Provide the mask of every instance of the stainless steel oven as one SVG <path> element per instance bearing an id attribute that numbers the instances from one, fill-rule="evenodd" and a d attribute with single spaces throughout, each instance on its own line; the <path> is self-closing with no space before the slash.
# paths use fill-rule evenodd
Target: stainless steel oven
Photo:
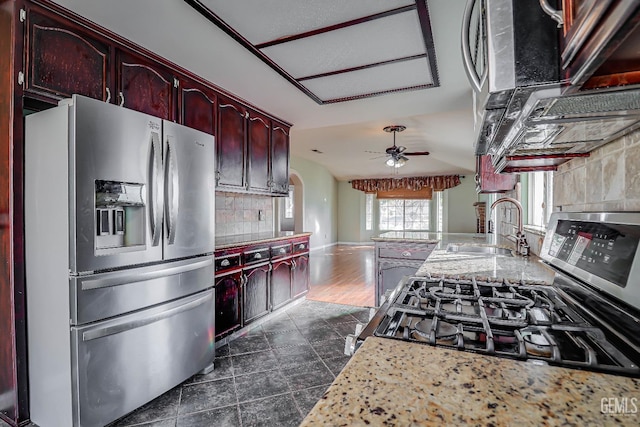
<path id="1" fill-rule="evenodd" d="M 493 356 L 510 358 L 538 363 L 640 377 L 640 337 L 637 332 L 640 321 L 640 213 L 554 213 L 551 217 L 540 257 L 556 272 L 553 284 L 497 278 L 491 279 L 470 276 L 458 277 L 408 277 L 400 283 L 362 331 L 347 342 L 346 350 L 355 350 L 367 336 L 375 336 L 455 349 Z"/>

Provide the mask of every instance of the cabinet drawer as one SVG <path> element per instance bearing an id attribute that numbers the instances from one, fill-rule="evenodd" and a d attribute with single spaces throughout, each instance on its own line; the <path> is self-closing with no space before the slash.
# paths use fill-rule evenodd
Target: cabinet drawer
<path id="1" fill-rule="evenodd" d="M 300 253 L 308 252 L 309 250 L 309 241 L 310 240 L 307 239 L 293 242 L 293 253 L 297 254 Z"/>
<path id="2" fill-rule="evenodd" d="M 403 259 L 412 260 L 418 260 L 422 261 L 426 260 L 433 250 L 436 245 L 430 245 L 426 246 L 412 246 L 402 247 L 398 246 L 392 247 L 383 247 L 379 248 L 379 257 L 382 258 Z"/>
<path id="3" fill-rule="evenodd" d="M 281 244 L 274 246 L 271 247 L 271 259 L 276 259 L 289 256 L 292 254 L 292 246 L 289 242 L 285 244 Z"/>
<path id="4" fill-rule="evenodd" d="M 267 261 L 269 261 L 270 257 L 270 247 L 265 247 L 267 248 L 262 248 L 249 251 L 243 253 L 243 264 L 247 265 Z"/>
<path id="5" fill-rule="evenodd" d="M 215 272 L 217 273 L 239 267 L 241 263 L 241 259 L 240 254 L 235 254 L 222 257 L 215 257 Z"/>

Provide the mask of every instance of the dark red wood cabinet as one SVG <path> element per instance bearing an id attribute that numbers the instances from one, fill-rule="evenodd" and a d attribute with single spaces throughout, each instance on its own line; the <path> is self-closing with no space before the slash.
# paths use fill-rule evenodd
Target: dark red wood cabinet
<path id="1" fill-rule="evenodd" d="M 111 47 L 94 34 L 71 22 L 57 17 L 49 11 L 37 6 L 29 5 L 27 9 L 26 53 L 25 64 L 25 90 L 36 95 L 42 95 L 59 99 L 69 97 L 75 93 L 97 99 L 106 100 L 110 94 L 110 63 Z"/>
<path id="2" fill-rule="evenodd" d="M 215 338 L 220 339 L 238 329 L 242 326 L 242 272 L 238 270 L 236 271 L 228 272 L 216 277 L 215 282 Z"/>
<path id="3" fill-rule="evenodd" d="M 292 279 L 291 281 L 292 285 L 291 294 L 292 292 L 292 298 L 297 298 L 307 293 L 309 289 L 310 272 L 309 271 L 309 254 L 300 255 L 293 258 Z"/>
<path id="4" fill-rule="evenodd" d="M 227 98 L 220 97 L 218 107 L 218 122 L 219 124 L 216 142 L 217 154 L 217 188 L 221 190 L 246 190 L 246 171 L 245 167 L 246 151 L 246 121 L 247 111 L 243 106 Z"/>
<path id="5" fill-rule="evenodd" d="M 293 263 L 292 259 L 285 259 L 273 263 L 273 267 L 271 275 L 271 299 L 272 309 L 276 309 L 284 305 L 290 301 L 292 296 L 291 292 Z"/>
<path id="6" fill-rule="evenodd" d="M 175 104 L 177 80 L 169 69 L 139 55 L 120 50 L 116 54 L 117 86 L 117 104 L 128 108 L 168 120 L 175 120 Z"/>
<path id="7" fill-rule="evenodd" d="M 269 275 L 271 268 L 271 264 L 268 262 L 243 269 L 243 287 L 242 291 L 243 297 L 243 323 L 246 324 L 259 318 L 269 313 L 270 309 L 269 288 Z"/>
<path id="8" fill-rule="evenodd" d="M 517 176 L 514 174 L 496 174 L 489 154 L 482 156 L 476 156 L 476 191 L 479 193 L 499 193 L 513 190 L 517 181 Z"/>
<path id="9" fill-rule="evenodd" d="M 640 83 L 640 52 L 637 47 L 640 43 L 640 2 L 634 1 L 606 0 L 562 0 L 562 13 L 564 22 L 561 41 L 561 66 L 563 79 L 571 84 L 565 89 L 568 93 L 582 88 L 587 89 L 628 85 Z"/>
<path id="10" fill-rule="evenodd" d="M 212 90 L 189 79 L 185 78 L 179 80 L 179 114 L 180 122 L 186 126 L 196 129 L 209 134 L 216 135 L 217 94 Z"/>
<path id="11" fill-rule="evenodd" d="M 253 111 L 249 111 L 247 120 L 248 132 L 248 137 L 247 146 L 248 150 L 247 167 L 247 179 L 249 191 L 256 192 L 263 192 L 267 193 L 271 191 L 270 180 L 270 168 L 271 164 L 270 141 L 271 121 L 267 118 Z"/>
<path id="12" fill-rule="evenodd" d="M 271 189 L 273 193 L 287 195 L 289 191 L 289 128 L 274 121 L 271 133 L 271 155 L 272 159 L 271 176 Z"/>

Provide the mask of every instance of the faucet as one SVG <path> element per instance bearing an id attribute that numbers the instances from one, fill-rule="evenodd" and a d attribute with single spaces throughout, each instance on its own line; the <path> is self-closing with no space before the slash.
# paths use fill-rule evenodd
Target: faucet
<path id="1" fill-rule="evenodd" d="M 529 246 L 526 239 L 523 229 L 522 207 L 521 203 L 517 200 L 513 198 L 508 197 L 504 197 L 497 200 L 492 204 L 490 208 L 492 213 L 495 206 L 501 203 L 506 202 L 511 202 L 516 206 L 517 210 L 517 222 L 516 245 L 516 254 L 524 256 L 529 256 Z"/>

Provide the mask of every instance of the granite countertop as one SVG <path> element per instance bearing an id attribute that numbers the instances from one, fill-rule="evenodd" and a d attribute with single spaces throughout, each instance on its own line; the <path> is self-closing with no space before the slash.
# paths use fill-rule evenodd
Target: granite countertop
<path id="1" fill-rule="evenodd" d="M 251 244 L 256 244 L 298 237 L 310 236 L 312 232 L 296 232 L 287 231 L 283 232 L 272 232 L 252 233 L 215 237 L 215 246 L 216 250 L 226 249 Z"/>
<path id="2" fill-rule="evenodd" d="M 369 337 L 355 354 L 302 423 L 301 426 L 320 426 L 383 425 L 393 426 L 488 425 L 496 426 L 537 425 L 640 425 L 640 416 L 634 409 L 640 402 L 631 399 L 640 399 L 640 380 L 626 377 L 558 367 L 477 354 L 381 338 Z M 626 401 L 627 414 L 613 414 L 615 402 Z"/>
<path id="3" fill-rule="evenodd" d="M 425 243 L 438 243 L 437 248 L 445 248 L 448 243 L 467 243 L 490 244 L 496 244 L 498 237 L 494 234 L 458 233 L 449 233 L 397 231 L 384 232 L 378 236 L 372 238 L 373 241 L 380 242 L 402 242 Z"/>

